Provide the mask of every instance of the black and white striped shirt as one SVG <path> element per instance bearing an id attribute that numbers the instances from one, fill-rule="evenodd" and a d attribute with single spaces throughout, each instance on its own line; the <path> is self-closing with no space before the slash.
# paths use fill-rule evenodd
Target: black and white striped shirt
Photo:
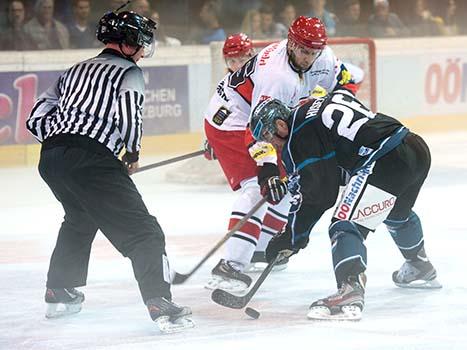
<path id="1" fill-rule="evenodd" d="M 27 128 L 40 143 L 59 134 L 69 134 L 86 136 L 95 140 L 104 145 L 117 157 L 124 146 L 127 152 L 138 154 L 141 147 L 142 125 L 142 111 L 144 99 L 144 81 L 141 69 L 132 61 L 126 58 L 116 51 L 111 49 L 105 49 L 102 53 L 95 57 L 77 64 L 70 68 L 61 75 L 54 85 L 41 95 L 35 104 L 27 121 Z"/>

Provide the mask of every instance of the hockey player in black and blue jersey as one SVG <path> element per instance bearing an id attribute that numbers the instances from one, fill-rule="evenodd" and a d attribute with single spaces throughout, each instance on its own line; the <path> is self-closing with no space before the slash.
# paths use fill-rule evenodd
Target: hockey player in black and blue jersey
<path id="1" fill-rule="evenodd" d="M 419 218 L 412 208 L 429 170 L 431 161 L 429 149 L 421 137 L 411 132 L 397 120 L 386 115 L 370 111 L 348 91 L 338 90 L 323 98 L 312 100 L 292 112 L 278 100 L 267 100 L 257 105 L 253 114 L 250 127 L 255 139 L 270 142 L 280 151 L 288 174 L 288 189 L 291 193 L 293 201 L 287 226 L 283 232 L 272 239 L 266 250 L 267 260 L 272 262 L 279 252 L 288 257 L 308 245 L 310 231 L 325 211 L 335 204 L 338 194 L 342 171 L 346 173 L 348 180 L 336 207 L 329 230 L 329 236 L 332 242 L 332 257 L 338 289 L 337 293 L 314 302 L 310 307 L 308 319 L 360 319 L 364 304 L 367 257 L 364 242 L 369 232 L 384 222 L 406 261 L 392 276 L 394 282 L 398 287 L 421 288 L 441 288 L 436 279 L 436 271 L 426 256 L 422 227 Z M 276 178 L 268 189 L 272 193 L 285 195 Z"/>

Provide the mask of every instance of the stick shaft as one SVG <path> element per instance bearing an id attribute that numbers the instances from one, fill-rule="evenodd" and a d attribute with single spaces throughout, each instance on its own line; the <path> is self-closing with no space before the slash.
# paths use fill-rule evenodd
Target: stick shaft
<path id="1" fill-rule="evenodd" d="M 138 168 L 134 173 L 137 173 L 151 169 L 163 166 L 177 162 L 195 157 L 203 154 L 204 152 L 203 150 L 199 150 L 194 152 L 179 156 L 165 160 L 151 164 L 143 166 Z"/>
<path id="2" fill-rule="evenodd" d="M 263 198 L 259 201 L 258 201 L 252 209 L 227 232 L 221 240 L 217 242 L 215 246 L 211 248 L 209 252 L 202 258 L 188 274 L 182 274 L 176 273 L 174 278 L 172 282 L 174 284 L 181 284 L 198 270 L 205 262 L 207 260 L 238 230 L 255 214 L 258 209 L 266 203 L 266 198 Z"/>

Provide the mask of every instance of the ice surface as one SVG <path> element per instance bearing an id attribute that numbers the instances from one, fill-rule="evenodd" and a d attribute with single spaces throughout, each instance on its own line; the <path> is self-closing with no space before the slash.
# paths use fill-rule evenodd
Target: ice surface
<path id="1" fill-rule="evenodd" d="M 287 270 L 271 274 L 249 305 L 262 313 L 258 320 L 251 320 L 243 311 L 224 308 L 210 301 L 210 293 L 202 287 L 219 256 L 212 257 L 200 271 L 183 285 L 173 287 L 174 301 L 192 307 L 197 328 L 175 335 L 159 335 L 149 317 L 138 292 L 129 260 L 122 258 L 99 233 L 94 243 L 87 286 L 83 288 L 87 299 L 81 313 L 64 319 L 45 320 L 43 296 L 48 260 L 53 248 L 63 211 L 34 169 L 0 169 L 1 192 L 0 215 L 0 349 L 96 349 L 111 350 L 156 349 L 217 349 L 362 349 L 467 349 L 467 253 L 467 224 L 464 204 L 467 193 L 467 133 L 458 133 L 426 136 L 434 157 L 432 170 L 415 207 L 423 223 L 427 253 L 437 269 L 443 289 L 432 291 L 399 289 L 391 281 L 391 272 L 401 266 L 403 259 L 383 226 L 368 238 L 368 280 L 365 311 L 361 322 L 314 322 L 306 319 L 307 308 L 312 301 L 335 291 L 329 242 L 326 231 L 330 216 L 329 212 L 316 226 L 307 249 L 292 259 Z M 228 214 L 235 197 L 226 186 L 201 186 L 175 185 L 161 181 L 162 168 L 135 175 L 134 179 L 149 209 L 158 219 L 166 233 L 168 254 L 173 268 L 181 272 L 187 272 L 226 231 Z"/>

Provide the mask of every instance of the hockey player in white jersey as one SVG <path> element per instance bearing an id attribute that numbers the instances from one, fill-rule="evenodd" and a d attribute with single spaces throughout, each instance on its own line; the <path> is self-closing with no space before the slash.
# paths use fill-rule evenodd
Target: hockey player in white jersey
<path id="1" fill-rule="evenodd" d="M 295 20 L 289 29 L 288 39 L 268 46 L 251 58 L 238 70 L 225 76 L 218 85 L 216 91 L 209 104 L 205 117 L 205 132 L 210 146 L 216 155 L 232 189 L 241 192 L 233 207 L 229 227 L 235 225 L 263 196 L 267 197 L 270 204 L 260 208 L 250 220 L 235 234 L 227 241 L 224 255 L 212 271 L 212 277 L 207 287 L 238 291 L 246 289 L 251 284 L 251 278 L 244 273 L 249 264 L 254 252 L 264 250 L 270 238 L 282 229 L 287 220 L 288 211 L 290 204 L 286 197 L 279 203 L 275 198 L 281 198 L 286 189 L 280 179 L 280 170 L 277 165 L 277 154 L 270 144 L 255 142 L 247 128 L 252 108 L 264 99 L 273 97 L 292 107 L 309 98 L 315 86 L 319 85 L 327 91 L 343 86 L 350 90 L 355 90 L 351 75 L 327 45 L 327 37 L 324 25 L 319 19 L 300 16 Z M 262 253 L 256 255 L 264 258 Z"/>
<path id="2" fill-rule="evenodd" d="M 234 204 L 229 222 L 229 229 L 235 225 L 255 204 L 254 200 L 259 200 L 255 194 L 259 192 L 256 176 L 256 164 L 249 154 L 244 142 L 247 120 L 244 113 L 236 107 L 239 96 L 231 89 L 225 89 L 232 74 L 237 70 L 255 54 L 251 40 L 243 32 L 229 36 L 226 40 L 223 47 L 223 55 L 229 72 L 220 82 L 207 108 L 205 124 L 207 138 L 205 158 L 210 159 L 217 158 L 231 187 L 235 191 L 240 190 L 240 195 Z M 224 257 L 214 269 L 213 277 L 205 287 L 212 289 L 218 287 L 232 291 L 240 291 L 246 288 L 251 282 L 251 277 L 240 272 L 246 268 L 249 272 L 259 271 L 266 266 L 264 255 L 265 248 L 272 235 L 282 229 L 287 220 L 288 206 L 284 200 L 285 205 L 280 205 L 276 208 L 262 207 L 236 234 L 233 246 L 228 242 Z M 277 266 L 278 270 L 286 267 L 286 262 Z M 237 120 L 236 115 L 243 116 Z M 230 259 L 231 255 L 236 260 Z"/>

